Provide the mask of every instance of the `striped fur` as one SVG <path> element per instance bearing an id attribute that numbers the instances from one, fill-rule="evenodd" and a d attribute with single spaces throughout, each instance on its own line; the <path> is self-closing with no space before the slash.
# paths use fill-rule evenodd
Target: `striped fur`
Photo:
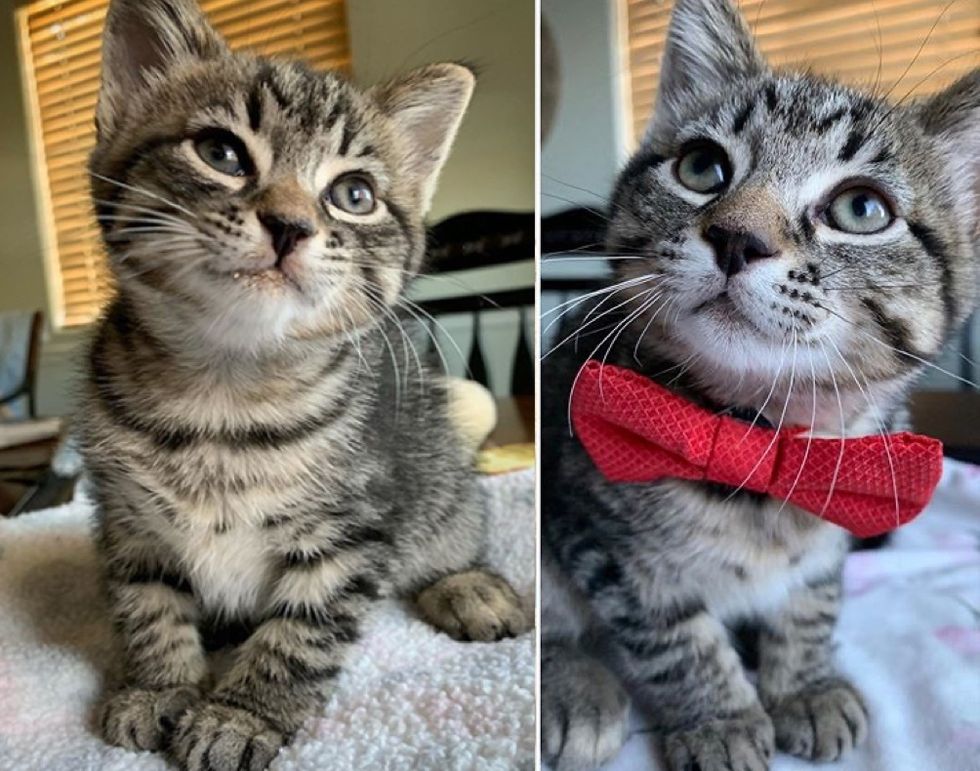
<path id="1" fill-rule="evenodd" d="M 860 694 L 834 669 L 831 640 L 841 596 L 841 569 L 848 546 L 846 533 L 792 506 L 721 486 L 669 480 L 653 484 L 612 484 L 602 477 L 568 429 L 566 408 L 579 369 L 590 355 L 641 372 L 713 410 L 774 424 L 800 424 L 823 436 L 856 435 L 902 428 L 906 393 L 977 302 L 980 73 L 976 71 L 928 101 L 900 105 L 807 75 L 768 69 L 733 3 L 723 0 L 677 0 L 668 36 L 656 109 L 641 147 L 621 173 L 611 200 L 608 244 L 614 280 L 570 315 L 559 338 L 567 341 L 543 366 L 543 540 L 547 555 L 543 585 L 542 737 L 545 756 L 557 770 L 594 768 L 616 753 L 625 735 L 622 683 L 660 734 L 669 770 L 765 770 L 775 748 L 809 759 L 834 760 L 865 739 L 868 719 Z M 869 179 L 889 193 L 898 218 L 890 227 L 870 237 L 830 229 L 822 213 L 838 184 L 854 177 Z M 732 182 L 718 194 L 699 194 L 680 184 L 675 167 L 683 147 L 706 138 L 724 148 L 732 166 Z M 712 224 L 765 237 L 773 250 L 730 280 L 718 266 L 705 232 Z M 751 684 L 736 649 L 732 629 L 755 626 L 759 642 L 759 677 Z"/>
<path id="2" fill-rule="evenodd" d="M 420 615 L 459 639 L 490 640 L 518 632 L 527 624 L 507 582 L 479 568 L 486 522 L 468 457 L 449 422 L 444 379 L 414 354 L 399 317 L 406 284 L 420 267 L 424 250 L 423 215 L 473 85 L 472 73 L 457 65 L 433 65 L 371 91 L 361 91 L 336 75 L 229 51 L 190 0 L 113 0 L 107 21 L 98 145 L 91 158 L 92 189 L 117 289 L 92 341 L 79 430 L 98 508 L 98 531 L 109 598 L 123 656 L 124 681 L 102 708 L 104 738 L 129 749 L 168 750 L 183 769 L 263 769 L 328 692 L 359 637 L 362 619 L 379 597 L 397 595 L 417 602 Z M 220 174 L 195 153 L 195 138 L 218 129 L 233 134 L 248 162 L 241 177 Z M 341 175 L 355 171 L 373 180 L 378 207 L 362 217 L 340 209 L 323 193 Z M 297 223 L 303 236 L 286 256 L 276 255 L 259 216 Z M 231 644 L 236 648 L 229 670 L 212 679 L 205 651 Z"/>

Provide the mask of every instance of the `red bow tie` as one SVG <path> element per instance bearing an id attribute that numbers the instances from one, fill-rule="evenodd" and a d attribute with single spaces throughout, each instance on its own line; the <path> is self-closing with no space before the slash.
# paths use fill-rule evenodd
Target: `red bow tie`
<path id="1" fill-rule="evenodd" d="M 572 420 L 579 439 L 602 474 L 612 482 L 650 482 L 666 477 L 717 482 L 758 492 L 792 503 L 864 538 L 893 530 L 917 516 L 929 501 L 942 473 L 942 443 L 935 439 L 910 433 L 842 439 L 806 438 L 804 428 L 790 428 L 777 431 L 711 413 L 634 371 L 593 361 L 587 362 L 575 387 L 572 402 Z"/>

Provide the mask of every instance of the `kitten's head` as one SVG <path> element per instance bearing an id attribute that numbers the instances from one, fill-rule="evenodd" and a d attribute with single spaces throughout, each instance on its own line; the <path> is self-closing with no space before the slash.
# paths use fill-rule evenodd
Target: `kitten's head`
<path id="1" fill-rule="evenodd" d="M 93 194 L 117 283 L 148 313 L 174 316 L 213 345 L 252 349 L 293 339 L 332 335 L 374 322 L 401 296 L 406 280 L 418 270 L 424 251 L 423 221 L 440 171 L 472 91 L 474 79 L 468 68 L 452 64 L 428 66 L 385 85 L 363 92 L 335 74 L 314 72 L 301 65 L 231 52 L 191 0 L 112 0 L 103 43 L 102 87 L 97 111 L 98 143 L 90 162 Z"/>
<path id="2" fill-rule="evenodd" d="M 662 310 L 646 342 L 655 337 L 693 355 L 721 378 L 755 373 L 770 381 L 780 362 L 798 355 L 797 370 L 822 381 L 832 373 L 851 381 L 837 350 L 873 381 L 900 377 L 918 362 L 895 354 L 893 347 L 930 359 L 974 304 L 977 286 L 980 179 L 980 71 L 973 71 L 942 93 L 924 101 L 898 104 L 805 74 L 774 72 L 765 64 L 741 16 L 728 0 L 677 0 L 669 31 L 655 111 L 641 147 L 620 176 L 613 201 L 610 253 L 643 257 L 613 261 L 620 277 L 652 276 L 629 290 L 650 304 L 637 315 L 642 320 Z"/>

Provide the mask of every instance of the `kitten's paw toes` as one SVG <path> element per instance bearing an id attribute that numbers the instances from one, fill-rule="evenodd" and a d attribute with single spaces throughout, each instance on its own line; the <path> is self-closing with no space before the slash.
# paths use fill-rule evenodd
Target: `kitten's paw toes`
<path id="1" fill-rule="evenodd" d="M 444 577 L 420 593 L 416 601 L 420 612 L 427 622 L 458 640 L 481 641 L 493 641 L 523 633 L 531 627 L 531 623 L 515 591 L 503 578 L 484 570 L 472 570 Z"/>
<path id="2" fill-rule="evenodd" d="M 772 722 L 761 710 L 749 710 L 738 717 L 708 721 L 692 729 L 664 734 L 665 754 L 669 771 L 767 771 L 774 749 L 774 734 Z"/>
<path id="3" fill-rule="evenodd" d="M 627 738 L 629 703 L 625 690 L 610 672 L 599 663 L 584 658 L 549 667 L 548 678 L 543 678 L 541 698 L 541 737 L 543 757 L 554 771 L 592 771 L 616 756 Z"/>
<path id="4" fill-rule="evenodd" d="M 128 749 L 139 751 L 147 750 L 157 751 L 165 747 L 179 719 L 199 697 L 198 689 L 191 687 L 176 687 L 161 690 L 133 689 L 118 692 L 109 697 L 102 707 L 100 721 L 103 736 L 108 743 Z"/>
<path id="5" fill-rule="evenodd" d="M 855 688 L 842 679 L 812 687 L 778 701 L 770 710 L 775 727 L 777 748 L 790 754 L 810 760 L 835 761 L 864 741 L 868 731 L 868 714 L 862 698 Z"/>
<path id="6" fill-rule="evenodd" d="M 285 742 L 284 737 L 259 716 L 241 709 L 211 702 L 207 702 L 189 710 L 180 720 L 172 741 L 172 751 L 181 768 L 187 771 L 262 771 L 267 768 Z"/>

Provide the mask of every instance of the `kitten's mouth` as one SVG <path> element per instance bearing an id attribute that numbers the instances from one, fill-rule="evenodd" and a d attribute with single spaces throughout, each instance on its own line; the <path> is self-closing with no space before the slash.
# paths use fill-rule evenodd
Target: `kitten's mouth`
<path id="1" fill-rule="evenodd" d="M 692 315 L 702 314 L 710 317 L 713 321 L 731 327 L 747 327 L 756 333 L 763 333 L 752 319 L 739 306 L 732 298 L 726 289 L 717 295 L 699 304 L 691 310 Z"/>
<path id="2" fill-rule="evenodd" d="M 717 295 L 706 300 L 693 308 L 691 314 L 710 313 L 740 320 L 747 320 L 739 310 L 726 289 Z"/>
<path id="3" fill-rule="evenodd" d="M 221 274 L 230 278 L 240 285 L 258 288 L 280 289 L 289 286 L 302 294 L 302 286 L 286 271 L 280 266 L 274 265 L 266 268 L 249 270 L 241 269 Z"/>

